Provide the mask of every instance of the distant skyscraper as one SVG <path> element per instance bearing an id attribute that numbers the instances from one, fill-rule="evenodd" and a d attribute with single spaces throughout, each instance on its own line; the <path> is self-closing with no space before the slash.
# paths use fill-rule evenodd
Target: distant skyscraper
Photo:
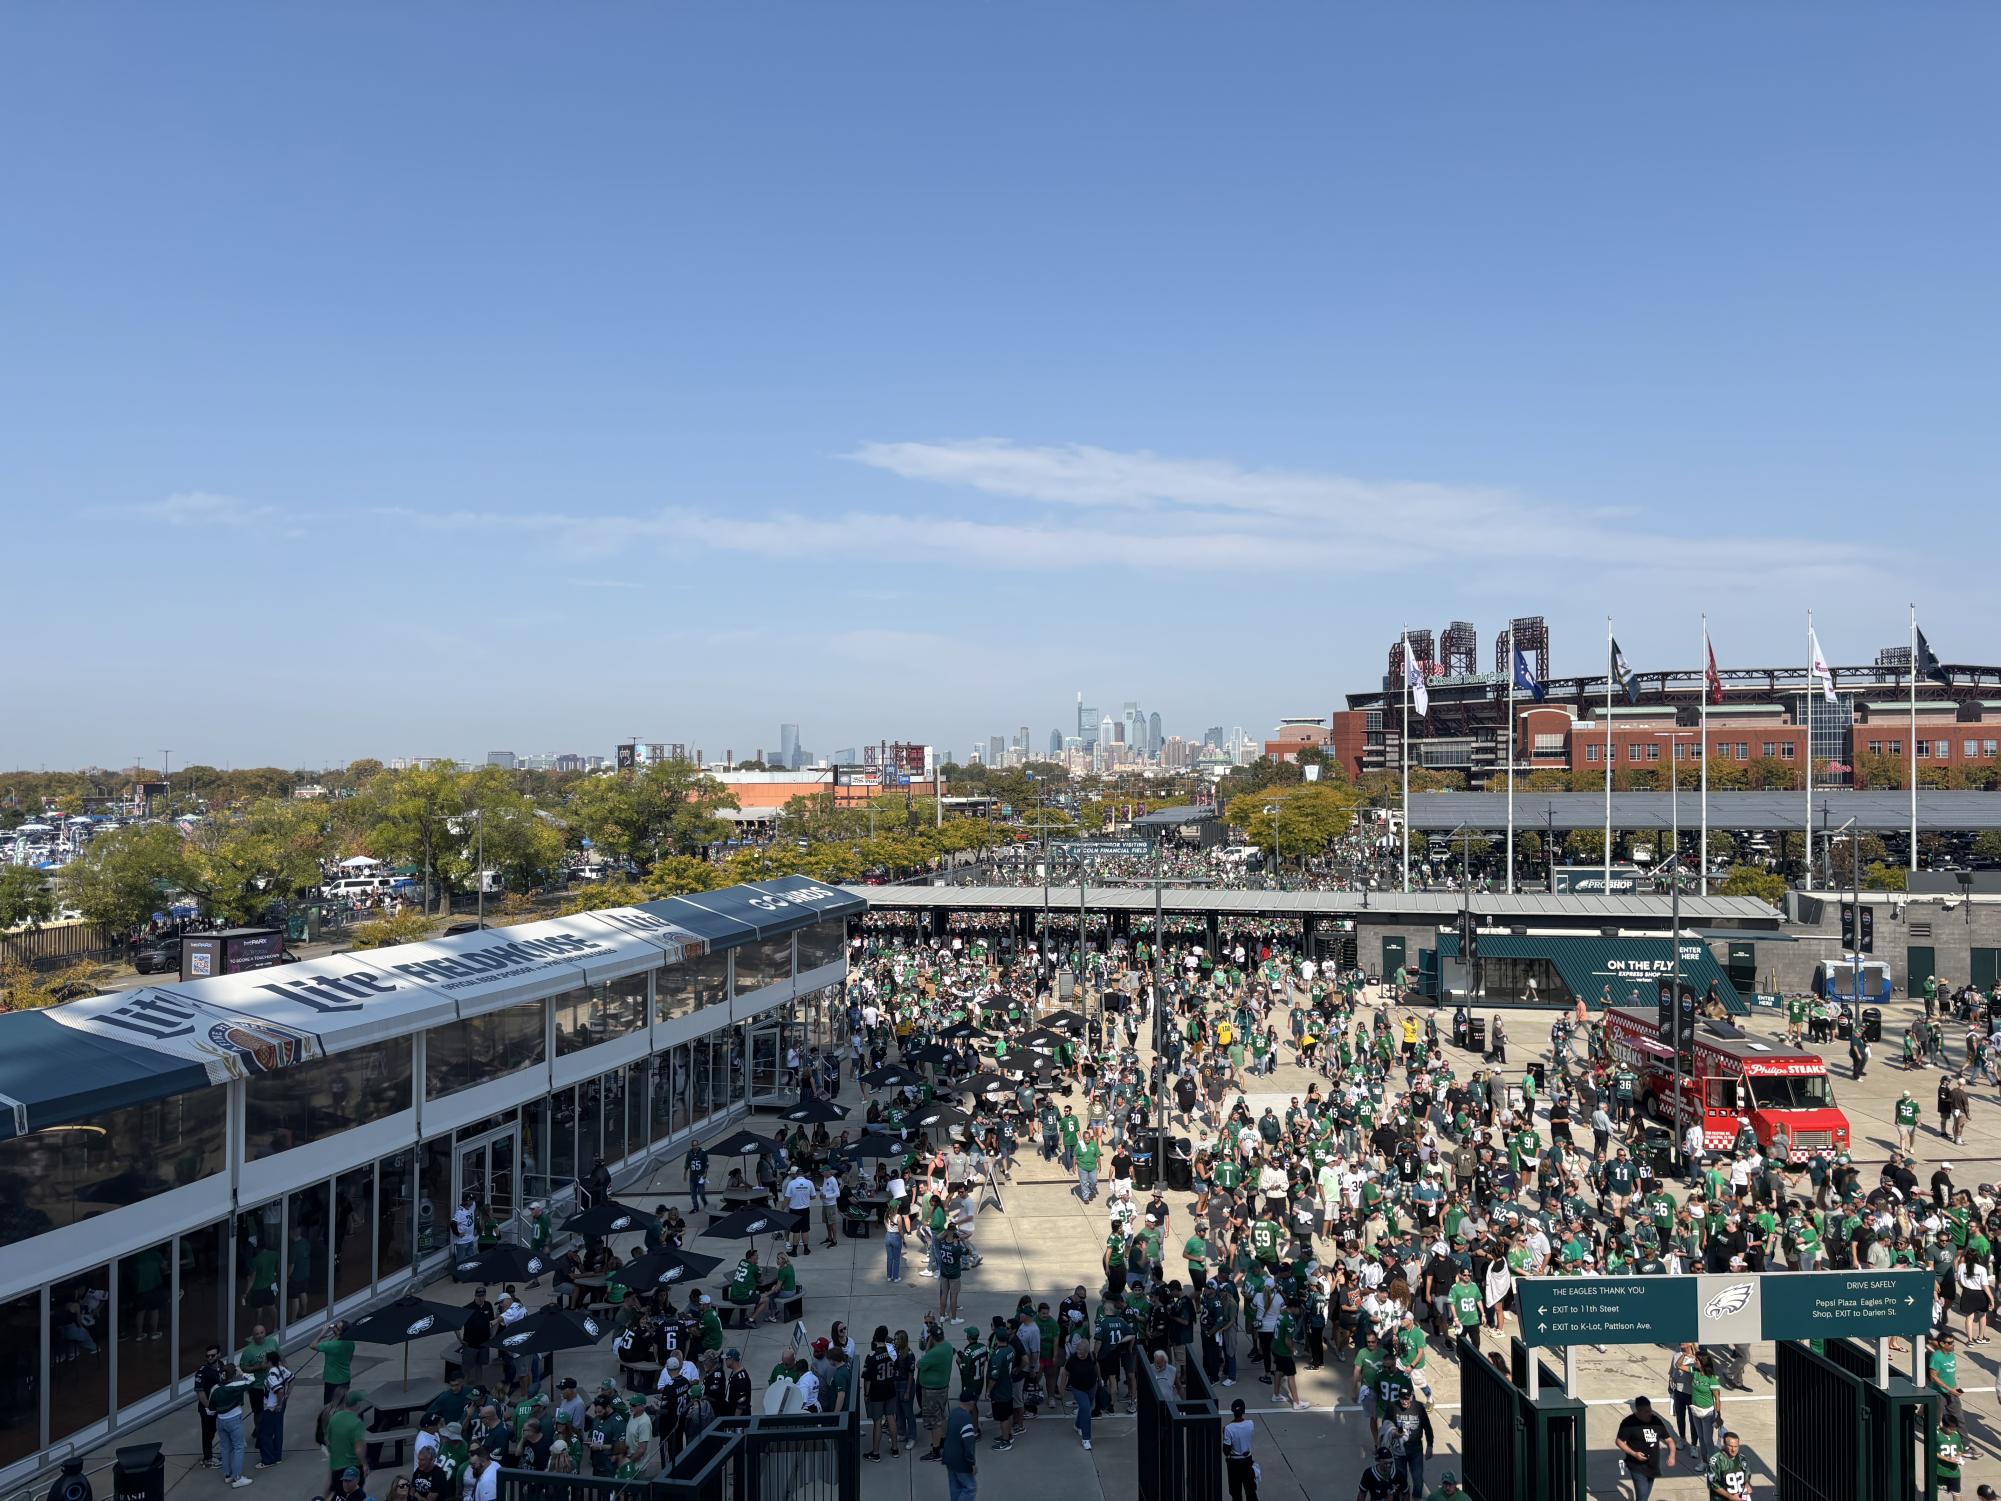
<path id="1" fill-rule="evenodd" d="M 799 725 L 795 723 L 782 723 L 780 727 L 779 763 L 785 769 L 796 769 L 804 764 L 800 746 L 800 732 Z"/>
<path id="2" fill-rule="evenodd" d="M 516 754 L 511 751 L 489 751 L 486 757 L 486 764 L 504 769 L 515 769 L 517 762 Z"/>
<path id="3" fill-rule="evenodd" d="M 1124 704 L 1120 723 L 1123 730 L 1123 743 L 1137 751 L 1143 751 L 1146 742 L 1145 719 L 1136 702 L 1129 701 Z"/>
<path id="4" fill-rule="evenodd" d="M 1110 715 L 1104 715 L 1096 727 L 1096 739 L 1099 746 L 1107 749 L 1114 743 L 1116 723 Z"/>
<path id="5" fill-rule="evenodd" d="M 999 766 L 1004 762 L 1006 747 L 1005 737 L 998 735 L 989 736 L 987 751 L 987 761 L 990 766 Z"/>
<path id="6" fill-rule="evenodd" d="M 1063 736 L 1060 729 L 1052 729 L 1049 738 L 1049 755 L 1053 758 L 1061 755 L 1063 748 Z"/>
<path id="7" fill-rule="evenodd" d="M 1221 748 L 1224 743 L 1224 730 L 1221 725 L 1209 727 L 1205 732 L 1202 743 L 1206 746 Z"/>
<path id="8" fill-rule="evenodd" d="M 1028 726 L 1024 725 L 1019 727 L 1016 744 L 1025 759 L 1029 755 L 1030 749 L 1030 731 Z"/>
<path id="9" fill-rule="evenodd" d="M 1157 711 L 1149 714 L 1148 729 L 1148 754 L 1156 756 L 1160 755 L 1163 745 L 1163 736 L 1161 716 Z"/>
<path id="10" fill-rule="evenodd" d="M 1077 696 L 1077 720 L 1076 735 L 1088 747 L 1099 738 L 1101 723 L 1098 711 L 1094 708 L 1085 706 L 1080 692 Z"/>

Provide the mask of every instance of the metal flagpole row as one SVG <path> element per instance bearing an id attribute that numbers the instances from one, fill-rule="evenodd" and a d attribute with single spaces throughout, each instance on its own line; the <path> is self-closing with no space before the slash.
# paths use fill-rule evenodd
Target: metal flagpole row
<path id="1" fill-rule="evenodd" d="M 1816 688 L 1812 612 L 1809 608 L 1807 615 L 1807 669 L 1802 698 L 1802 716 L 1806 727 L 1804 787 L 1805 799 L 1803 829 L 1804 871 L 1803 890 L 1813 891 L 1812 846 L 1813 742 L 1812 737 L 1813 706 Z"/>

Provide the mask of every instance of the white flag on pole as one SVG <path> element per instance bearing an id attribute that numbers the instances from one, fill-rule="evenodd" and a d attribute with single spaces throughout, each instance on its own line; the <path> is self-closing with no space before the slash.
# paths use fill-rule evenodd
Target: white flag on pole
<path id="1" fill-rule="evenodd" d="M 1837 701 L 1833 677 L 1817 640 L 1817 636 L 1810 626 L 1809 637 L 1812 678 L 1819 683 L 1825 700 L 1831 704 Z"/>
<path id="2" fill-rule="evenodd" d="M 1408 639 L 1404 638 L 1403 669 L 1412 704 L 1419 715 L 1428 714 L 1428 691 L 1423 674 L 1410 649 Z"/>

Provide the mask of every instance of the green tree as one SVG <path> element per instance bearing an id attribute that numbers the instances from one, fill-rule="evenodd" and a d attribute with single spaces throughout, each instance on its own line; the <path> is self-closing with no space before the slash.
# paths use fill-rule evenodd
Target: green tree
<path id="1" fill-rule="evenodd" d="M 1281 859 L 1319 853 L 1352 829 L 1357 794 L 1344 784 L 1303 783 L 1268 786 L 1261 792 L 1239 797 L 1226 806 L 1224 820 L 1250 843 L 1266 850 L 1276 847 Z"/>
<path id="2" fill-rule="evenodd" d="M 1862 887 L 1873 891 L 1900 892 L 1907 890 L 1908 871 L 1904 865 L 1878 861 L 1868 865 L 1863 875 Z"/>
<path id="3" fill-rule="evenodd" d="M 583 912 L 638 905 L 652 899 L 652 894 L 627 880 L 615 879 L 591 883 L 581 888 L 564 902 L 559 909 L 561 915 L 574 915 Z"/>
<path id="4" fill-rule="evenodd" d="M 176 827 L 166 824 L 140 824 L 119 829 L 91 840 L 77 857 L 62 867 L 58 879 L 63 902 L 81 911 L 86 918 L 122 933 L 137 929 L 166 904 L 168 895 L 180 886 L 188 871 L 183 837 Z"/>
<path id="5" fill-rule="evenodd" d="M 0 865 L 0 930 L 22 927 L 37 927 L 53 916 L 56 910 L 55 895 L 46 876 L 40 870 L 24 865 Z"/>
<path id="6" fill-rule="evenodd" d="M 1562 849 L 1565 859 L 1573 863 L 1586 864 L 1603 861 L 1605 845 L 1603 831 L 1595 828 L 1582 828 L 1569 831 L 1564 838 Z"/>
<path id="7" fill-rule="evenodd" d="M 2001 864 L 2001 831 L 1989 830 L 1976 835 L 1972 845 L 1972 854 L 1985 864 Z"/>
<path id="8" fill-rule="evenodd" d="M 586 778 L 572 790 L 568 810 L 572 823 L 598 850 L 612 858 L 647 866 L 669 853 L 690 854 L 731 837 L 731 826 L 718 816 L 722 810 L 739 807 L 735 795 L 715 779 L 686 761 L 663 761 L 642 768 Z"/>
<path id="9" fill-rule="evenodd" d="M 293 899 L 321 884 L 320 861 L 330 848 L 324 819 L 312 803 L 276 798 L 255 801 L 236 815 L 208 817 L 187 842 L 181 884 L 212 915 L 232 923 L 250 922 L 268 909 L 274 901 Z"/>
<path id="10" fill-rule="evenodd" d="M 439 765 L 411 768 L 379 777 L 370 788 L 372 820 L 370 839 L 379 858 L 416 865 L 422 882 L 423 906 L 427 911 L 447 890 L 441 876 L 441 863 L 450 851 L 461 847 L 461 822 L 471 807 L 468 780 L 451 767 Z"/>
<path id="11" fill-rule="evenodd" d="M 712 862 L 694 856 L 672 855 L 655 862 L 649 869 L 643 883 L 646 893 L 651 897 L 660 897 L 692 894 L 717 888 L 721 883 L 718 867 Z"/>
<path id="12" fill-rule="evenodd" d="M 349 939 L 355 948 L 370 949 L 423 941 L 433 936 L 437 929 L 437 919 L 413 908 L 401 908 L 383 917 L 361 923 L 349 929 Z"/>
<path id="13" fill-rule="evenodd" d="M 1763 790 L 1792 790 L 1800 787 L 1800 780 L 1792 762 L 1774 756 L 1760 756 L 1750 761 L 1746 768 L 1751 788 Z"/>
<path id="14" fill-rule="evenodd" d="M 1787 889 L 1786 881 L 1775 873 L 1751 865 L 1738 865 L 1730 870 L 1716 889 L 1723 895 L 1753 897 L 1775 907 L 1783 904 Z"/>

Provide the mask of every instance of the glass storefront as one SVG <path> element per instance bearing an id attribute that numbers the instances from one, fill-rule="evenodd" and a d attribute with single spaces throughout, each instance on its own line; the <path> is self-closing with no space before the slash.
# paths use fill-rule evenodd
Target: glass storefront
<path id="1" fill-rule="evenodd" d="M 645 973 L 616 981 L 577 989 L 555 997 L 551 1003 L 555 1026 L 556 1056 L 565 1056 L 635 1031 L 647 1025 L 647 977 Z"/>
<path id="2" fill-rule="evenodd" d="M 226 1220 L 179 1236 L 177 1250 L 177 1296 L 175 1305 L 178 1318 L 175 1370 L 177 1379 L 190 1376 L 202 1367 L 208 1347 L 226 1350 L 230 1347 L 230 1314 L 234 1303 L 229 1270 L 229 1232 Z"/>
<path id="3" fill-rule="evenodd" d="M 10 1244 L 119 1208 L 134 1205 L 225 1170 L 228 1096 L 219 1086 L 131 1106 L 84 1120 L 0 1141 L 0 1244 Z"/>
<path id="4" fill-rule="evenodd" d="M 36 1289 L 0 1304 L 0 1467 L 23 1461 L 42 1447 L 40 1440 L 42 1393 L 42 1292 Z"/>
<path id="5" fill-rule="evenodd" d="M 382 1159 L 378 1164 L 378 1217 L 376 1223 L 376 1259 L 378 1280 L 386 1280 L 410 1267 L 415 1240 L 416 1202 L 415 1154 L 412 1149 Z"/>
<path id="6" fill-rule="evenodd" d="M 280 1203 L 273 1201 L 237 1215 L 235 1226 L 235 1253 L 236 1275 L 241 1285 L 241 1310 L 236 1317 L 239 1337 L 251 1324 L 260 1325 L 268 1332 L 278 1326 L 283 1239 L 283 1217 Z"/>
<path id="7" fill-rule="evenodd" d="M 432 1028 L 427 1034 L 427 1098 L 438 1099 L 545 1061 L 545 1005 L 539 1000 Z"/>
<path id="8" fill-rule="evenodd" d="M 790 934 L 783 937 L 745 943 L 735 949 L 735 991 L 740 997 L 756 990 L 791 979 L 793 972 L 793 942 Z"/>
<path id="9" fill-rule="evenodd" d="M 798 945 L 797 958 L 798 970 L 802 974 L 814 969 L 841 962 L 845 954 L 847 941 L 845 920 L 835 919 L 814 924 L 799 931 L 796 936 Z"/>
<path id="10" fill-rule="evenodd" d="M 319 1059 L 277 1074 L 251 1076 L 245 1087 L 245 1142 L 247 1159 L 257 1160 L 411 1108 L 412 1040 L 401 1038 Z"/>
<path id="11" fill-rule="evenodd" d="M 120 1259 L 118 1266 L 118 1403 L 127 1407 L 154 1393 L 164 1390 L 171 1382 L 169 1333 L 171 1284 L 174 1248 L 171 1241 L 139 1250 Z"/>
<path id="12" fill-rule="evenodd" d="M 327 1308 L 330 1265 L 331 1207 L 327 1185 L 322 1181 L 293 1192 L 287 1198 L 286 1323 L 296 1326 L 323 1317 Z"/>
<path id="13" fill-rule="evenodd" d="M 112 1336 L 107 1326 L 110 1292 L 108 1268 L 101 1266 L 52 1287 L 49 1292 L 50 1353 L 50 1431 L 54 1434 L 70 1434 L 107 1419 L 110 1407 L 108 1346 Z"/>
<path id="14" fill-rule="evenodd" d="M 453 1143 L 449 1137 L 442 1137 L 425 1143 L 421 1150 L 417 1220 L 418 1256 L 422 1258 L 446 1251 L 450 1240 L 454 1161 Z"/>
<path id="15" fill-rule="evenodd" d="M 706 955 L 681 967 L 692 981 L 698 1009 L 724 1004 L 728 998 L 730 954 L 723 952 Z"/>
<path id="16" fill-rule="evenodd" d="M 374 1166 L 370 1164 L 339 1175 L 334 1184 L 333 1254 L 334 1298 L 336 1302 L 367 1291 L 374 1281 L 373 1262 L 376 1224 Z"/>

